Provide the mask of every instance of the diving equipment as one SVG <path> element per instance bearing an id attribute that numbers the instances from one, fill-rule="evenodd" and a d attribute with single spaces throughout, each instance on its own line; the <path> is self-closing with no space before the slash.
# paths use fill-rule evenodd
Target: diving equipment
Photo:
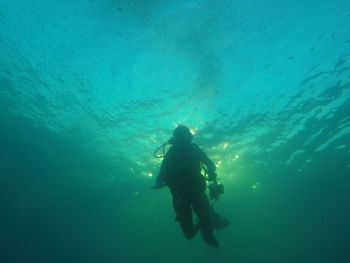
<path id="1" fill-rule="evenodd" d="M 165 142 L 155 150 L 153 155 L 155 156 L 153 157 L 160 158 L 164 158 L 166 153 L 165 152 L 165 147 L 168 145 L 174 144 L 172 143 L 172 139 L 170 139 Z M 161 148 L 162 150 L 162 155 L 159 155 L 157 154 Z"/>
<path id="2" fill-rule="evenodd" d="M 209 195 L 212 200 L 218 201 L 220 197 L 220 195 L 224 193 L 224 188 L 223 184 L 218 184 L 216 181 L 209 185 Z"/>

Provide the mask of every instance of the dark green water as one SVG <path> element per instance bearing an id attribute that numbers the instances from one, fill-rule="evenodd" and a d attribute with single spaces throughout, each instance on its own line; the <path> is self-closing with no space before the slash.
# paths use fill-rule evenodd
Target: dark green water
<path id="1" fill-rule="evenodd" d="M 350 4 L 346 1 L 271 1 L 170 1 L 154 0 L 50 1 L 0 0 L 0 263 L 49 262 L 146 262 L 331 263 L 350 263 L 349 243 L 350 227 L 350 117 Z M 205 244 L 199 236 L 189 241 L 183 237 L 174 215 L 168 190 L 151 190 L 160 164 L 152 152 L 169 137 L 174 127 L 179 123 L 187 125 L 195 132 L 194 139 L 217 165 L 219 179 L 225 186 L 225 192 L 216 206 L 217 211 L 232 221 L 230 227 L 215 232 L 222 248 L 214 249 Z"/>

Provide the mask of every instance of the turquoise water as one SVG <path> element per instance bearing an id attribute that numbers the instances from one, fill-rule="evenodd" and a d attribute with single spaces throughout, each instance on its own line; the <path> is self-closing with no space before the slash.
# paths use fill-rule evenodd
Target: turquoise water
<path id="1" fill-rule="evenodd" d="M 0 261 L 5 263 L 20 262 L 212 262 L 264 263 L 349 262 L 350 139 L 350 2 L 344 0 L 294 1 L 234 1 L 94 0 L 76 1 L 0 0 Z M 168 190 L 151 190 L 161 161 L 153 157 L 153 151 L 170 136 L 176 124 L 185 124 L 195 133 L 194 139 L 217 165 L 219 179 L 225 186 L 225 192 L 215 206 L 219 213 L 231 220 L 231 227 L 215 232 L 222 248 L 214 249 L 206 245 L 199 236 L 189 241 L 183 237 L 174 215 Z"/>

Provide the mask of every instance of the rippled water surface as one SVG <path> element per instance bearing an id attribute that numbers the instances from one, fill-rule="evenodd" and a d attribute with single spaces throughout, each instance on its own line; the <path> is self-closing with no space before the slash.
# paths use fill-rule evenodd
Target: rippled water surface
<path id="1" fill-rule="evenodd" d="M 48 0 L 0 0 L 0 262 L 237 262 L 242 263 L 349 262 L 350 136 L 350 2 L 343 0 L 301 1 L 254 0 L 222 1 L 108 0 Z M 232 221 L 230 227 L 215 233 L 221 244 L 220 250 L 209 247 L 198 237 L 186 241 L 175 221 L 169 191 L 165 189 L 156 191 L 151 189 L 161 161 L 153 157 L 153 151 L 170 137 L 176 124 L 185 124 L 193 130 L 195 142 L 202 147 L 216 164 L 220 182 L 225 185 L 225 193 L 215 205 L 217 211 Z"/>

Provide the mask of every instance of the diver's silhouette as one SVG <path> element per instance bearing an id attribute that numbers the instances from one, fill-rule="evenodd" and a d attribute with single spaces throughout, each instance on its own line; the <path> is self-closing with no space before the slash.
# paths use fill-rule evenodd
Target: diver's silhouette
<path id="1" fill-rule="evenodd" d="M 159 174 L 153 187 L 155 189 L 163 187 L 165 185 L 169 187 L 172 195 L 173 205 L 176 215 L 176 219 L 179 223 L 186 238 L 189 239 L 193 238 L 200 229 L 203 240 L 208 244 L 215 247 L 219 247 L 219 244 L 213 234 L 214 228 L 214 224 L 212 216 L 212 208 L 210 208 L 208 198 L 205 193 L 206 185 L 206 180 L 213 181 L 216 185 L 216 178 L 217 176 L 215 172 L 216 166 L 198 146 L 192 142 L 192 135 L 190 131 L 187 127 L 180 125 L 173 132 L 173 137 L 163 145 L 157 149 L 155 153 L 163 146 L 163 153 L 165 144 L 172 144 L 165 155 L 160 168 Z M 193 222 L 192 209 L 193 209 L 199 220 L 198 224 Z M 206 178 L 200 173 L 203 167 L 207 174 Z"/>

